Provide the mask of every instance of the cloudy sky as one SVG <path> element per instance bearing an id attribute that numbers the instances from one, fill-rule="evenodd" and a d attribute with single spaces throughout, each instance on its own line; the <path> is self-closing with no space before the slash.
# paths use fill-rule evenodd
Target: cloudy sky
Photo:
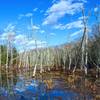
<path id="1" fill-rule="evenodd" d="M 12 42 L 19 50 L 21 50 L 26 47 L 29 49 L 30 48 L 34 48 L 36 43 L 39 47 L 41 47 L 59 45 L 64 43 L 68 43 L 74 41 L 75 41 L 82 36 L 82 31 L 83 26 L 82 21 L 82 8 L 84 8 L 86 18 L 88 18 L 89 11 L 90 13 L 90 18 L 89 18 L 87 26 L 90 28 L 93 24 L 95 20 L 94 13 L 99 10 L 98 9 L 97 7 L 100 3 L 100 0 L 0 0 L 0 43 L 4 43 L 8 41 L 7 40 L 9 37 Z"/>

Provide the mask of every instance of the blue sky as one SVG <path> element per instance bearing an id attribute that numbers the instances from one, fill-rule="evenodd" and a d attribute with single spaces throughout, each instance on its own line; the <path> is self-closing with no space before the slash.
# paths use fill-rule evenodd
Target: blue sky
<path id="1" fill-rule="evenodd" d="M 94 12 L 98 11 L 98 10 L 97 6 L 100 4 L 100 0 L 0 0 L 0 38 L 1 36 L 0 42 L 4 42 L 5 40 L 7 43 L 7 39 L 9 36 L 13 37 L 12 44 L 13 44 L 18 48 L 16 49 L 21 50 L 26 47 L 29 49 L 30 48 L 34 48 L 35 42 L 35 40 L 39 48 L 40 47 L 45 47 L 46 45 L 50 46 L 59 45 L 65 43 L 69 43 L 73 41 L 75 41 L 82 36 L 82 27 L 83 29 L 82 19 L 81 8 L 83 8 L 84 6 L 85 12 L 86 17 L 87 19 L 89 9 L 91 12 L 91 17 L 89 18 L 88 25 L 89 29 L 95 20 L 94 16 Z"/>

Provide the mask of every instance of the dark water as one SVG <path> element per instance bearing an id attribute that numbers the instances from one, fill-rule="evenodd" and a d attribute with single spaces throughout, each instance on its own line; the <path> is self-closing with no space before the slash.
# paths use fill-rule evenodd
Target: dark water
<path id="1" fill-rule="evenodd" d="M 74 80 L 73 82 L 73 77 L 71 76 L 70 78 L 62 74 L 61 76 L 58 72 L 57 74 L 51 73 L 53 74 L 43 74 L 45 75 L 41 77 L 43 78 L 37 77 L 39 78 L 26 78 L 25 76 L 21 75 L 17 77 L 17 82 L 15 84 L 11 85 L 11 81 L 8 86 L 9 87 L 0 87 L 0 100 L 94 100 L 93 97 L 93 96 L 91 92 L 89 93 L 88 89 L 86 90 L 83 79 L 81 78 L 76 79 L 76 81 Z"/>

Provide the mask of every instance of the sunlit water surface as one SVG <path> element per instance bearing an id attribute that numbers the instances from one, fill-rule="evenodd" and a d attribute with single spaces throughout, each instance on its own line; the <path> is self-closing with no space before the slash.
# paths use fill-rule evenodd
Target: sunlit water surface
<path id="1" fill-rule="evenodd" d="M 87 79 L 77 76 L 79 77 L 74 77 L 73 75 L 69 75 L 63 74 L 59 72 L 54 72 L 50 73 L 45 73 L 42 75 L 37 75 L 37 77 L 33 78 L 27 77 L 27 78 L 23 75 L 18 75 L 16 78 L 16 82 L 9 81 L 9 82 L 6 87 L 4 86 L 0 87 L 0 100 L 93 100 L 93 94 L 87 89 L 86 91 L 86 84 L 89 84 L 85 82 L 88 82 Z"/>

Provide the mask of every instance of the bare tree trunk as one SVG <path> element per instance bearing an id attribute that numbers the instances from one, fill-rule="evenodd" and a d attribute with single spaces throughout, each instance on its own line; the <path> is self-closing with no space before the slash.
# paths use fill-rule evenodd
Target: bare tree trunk
<path id="1" fill-rule="evenodd" d="M 26 61 L 25 70 L 26 76 L 28 79 L 28 73 L 30 64 L 29 66 L 29 54 L 27 52 L 26 57 Z"/>
<path id="2" fill-rule="evenodd" d="M 42 46 L 42 40 L 41 43 L 41 47 L 40 54 L 41 52 L 40 57 L 41 55 L 40 60 L 40 73 L 44 72 L 43 71 L 43 59 Z"/>
<path id="3" fill-rule="evenodd" d="M 76 65 L 75 65 L 73 70 L 73 74 L 74 73 L 76 69 Z"/>
<path id="4" fill-rule="evenodd" d="M 84 66 L 84 70 L 86 75 L 87 75 L 87 68 L 88 54 L 88 50 L 87 52 L 88 46 L 88 39 L 87 26 L 87 19 L 85 18 L 84 9 L 82 9 L 83 20 L 84 30 L 84 31 L 82 39 L 82 66 Z"/>
<path id="5" fill-rule="evenodd" d="M 85 66 L 86 64 L 85 71 L 86 76 L 87 74 L 87 69 L 88 57 L 88 46 L 87 48 L 88 40 L 88 35 L 86 31 L 86 41 L 85 39 L 86 44 L 86 48 L 85 59 Z"/>
<path id="6" fill-rule="evenodd" d="M 47 52 L 47 58 L 48 60 L 47 61 L 48 71 L 50 71 L 50 51 L 48 47 Z"/>
<path id="7" fill-rule="evenodd" d="M 24 63 L 23 67 L 26 71 L 26 67 L 27 55 L 27 51 L 25 49 L 25 52 L 23 56 L 24 58 L 23 57 Z"/>
<path id="8" fill-rule="evenodd" d="M 71 65 L 72 61 L 71 54 L 69 54 L 69 71 L 71 69 Z"/>
<path id="9" fill-rule="evenodd" d="M 11 73 L 11 82 L 13 87 L 13 76 L 14 78 L 13 73 L 13 69 L 14 71 L 13 66 L 13 52 L 12 41 L 10 41 L 10 47 L 11 57 L 10 61 Z"/>
<path id="10" fill-rule="evenodd" d="M 63 68 L 64 72 L 66 68 L 66 49 L 64 47 L 62 54 L 63 52 L 62 56 L 63 60 L 63 65 L 64 63 Z"/>
<path id="11" fill-rule="evenodd" d="M 66 66 L 65 67 L 66 61 L 65 57 L 63 62 L 64 62 L 63 70 L 65 70 Z"/>
<path id="12" fill-rule="evenodd" d="M 9 67 L 8 62 L 9 50 L 9 42 L 7 40 L 7 50 L 6 63 L 6 72 L 7 82 L 7 86 L 9 89 L 9 81 L 8 76 L 9 78 L 8 73 Z"/>
<path id="13" fill-rule="evenodd" d="M 75 50 L 75 65 L 73 70 L 73 74 L 75 72 L 77 64 L 77 60 L 79 59 L 76 59 L 77 57 L 76 58 L 77 54 L 77 50 Z"/>
<path id="14" fill-rule="evenodd" d="M 84 42 L 83 40 L 82 47 L 82 53 L 81 66 L 81 70 L 83 70 L 84 62 L 84 53 L 85 49 Z"/>
<path id="15" fill-rule="evenodd" d="M 44 72 L 43 71 L 42 59 L 41 57 L 41 63 L 40 67 L 41 65 L 40 73 Z"/>
<path id="16" fill-rule="evenodd" d="M 21 74 L 21 68 L 20 70 L 22 63 L 21 65 L 22 60 L 21 62 L 22 57 L 21 56 L 23 55 L 20 55 L 19 58 L 19 65 L 18 66 L 19 74 Z"/>
<path id="17" fill-rule="evenodd" d="M 33 60 L 32 59 L 31 51 L 29 51 L 29 76 L 31 76 L 31 72 L 32 64 Z"/>
<path id="18" fill-rule="evenodd" d="M 33 76 L 34 78 L 36 74 L 37 62 L 34 67 Z"/>
<path id="19" fill-rule="evenodd" d="M 1 50 L 1 44 L 0 47 L 0 85 L 2 88 L 2 71 L 1 60 L 1 53 L 2 55 Z"/>
<path id="20" fill-rule="evenodd" d="M 38 61 L 38 52 L 37 45 L 37 41 L 35 40 L 36 52 L 36 62 L 34 67 L 33 76 L 34 78 L 36 74 L 37 63 Z"/>

